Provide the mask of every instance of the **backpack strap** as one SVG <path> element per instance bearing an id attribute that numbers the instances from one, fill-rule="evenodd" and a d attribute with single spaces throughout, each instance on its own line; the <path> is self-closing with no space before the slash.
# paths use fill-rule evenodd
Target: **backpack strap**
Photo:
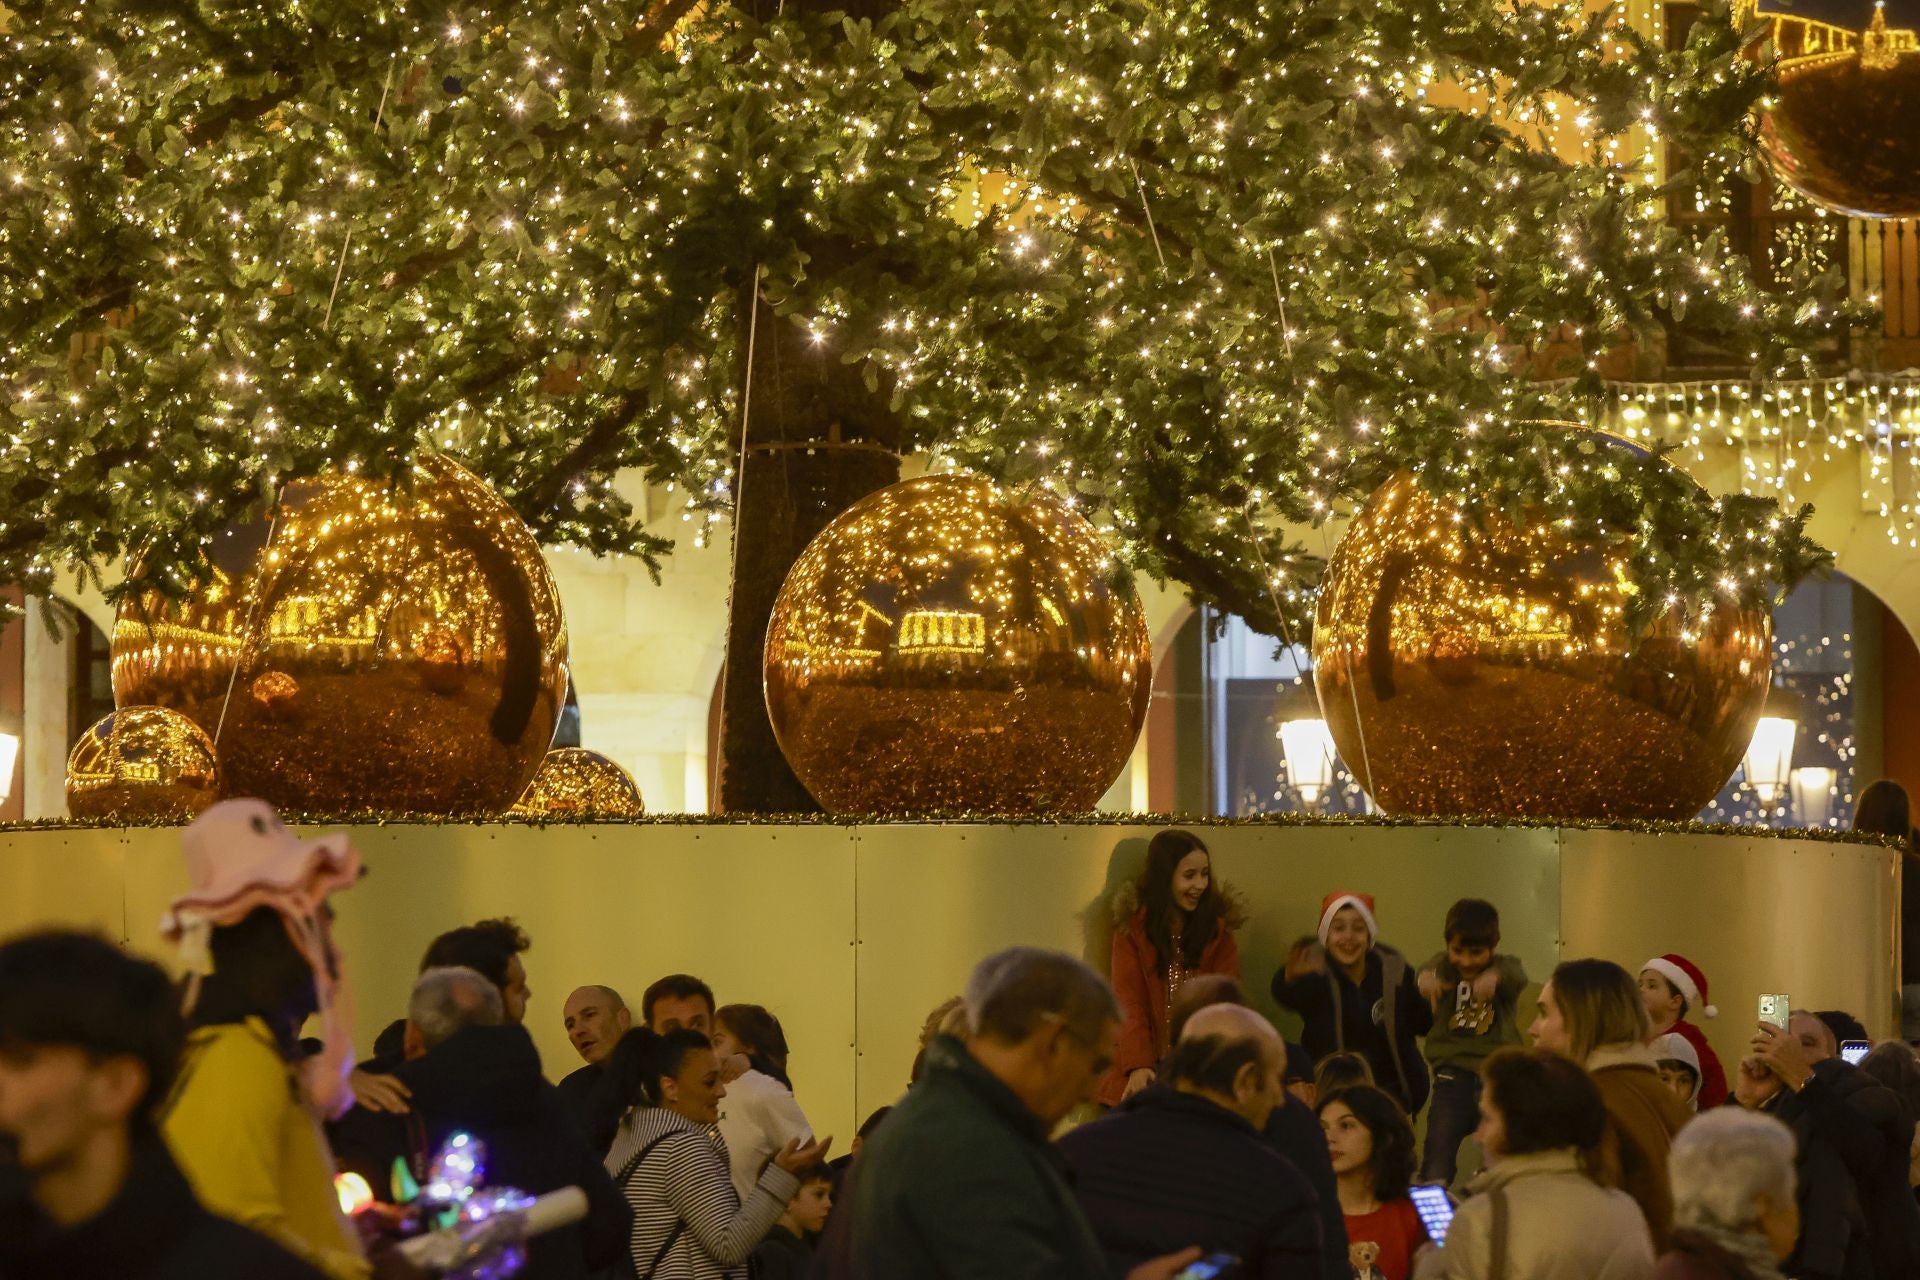
<path id="1" fill-rule="evenodd" d="M 681 1131 L 672 1130 L 653 1139 L 643 1147 L 623 1165 L 616 1180 L 616 1185 L 624 1190 L 631 1177 L 650 1153 L 668 1139 Z M 683 1217 L 675 1225 L 644 1271 L 639 1273 L 639 1280 L 650 1280 L 688 1226 Z"/>
<path id="2" fill-rule="evenodd" d="M 1347 1049 L 1344 1034 L 1343 1002 L 1339 976 L 1329 968 L 1324 976 L 1331 993 L 1331 1001 L 1337 1053 L 1345 1053 Z"/>
<path id="3" fill-rule="evenodd" d="M 1489 1271 L 1486 1280 L 1506 1280 L 1507 1273 L 1510 1223 L 1510 1207 L 1505 1184 L 1492 1188 L 1489 1194 L 1492 1216 Z"/>

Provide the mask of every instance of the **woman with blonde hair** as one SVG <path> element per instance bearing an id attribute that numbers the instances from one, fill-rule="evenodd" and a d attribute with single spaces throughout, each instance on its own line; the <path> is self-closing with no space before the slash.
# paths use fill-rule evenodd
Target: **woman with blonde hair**
<path id="1" fill-rule="evenodd" d="M 1644 1211 L 1656 1248 L 1665 1249 L 1671 1231 L 1673 1207 L 1667 1165 L 1673 1137 L 1688 1120 L 1687 1111 L 1660 1077 L 1657 1059 L 1648 1044 L 1653 1029 L 1636 980 L 1621 966 L 1597 958 L 1561 963 L 1539 995 L 1539 1015 L 1529 1031 L 1535 1045 L 1561 1053 L 1588 1069 L 1606 1107 L 1608 1122 L 1600 1148 L 1599 1171 L 1603 1182 L 1629 1193 Z"/>

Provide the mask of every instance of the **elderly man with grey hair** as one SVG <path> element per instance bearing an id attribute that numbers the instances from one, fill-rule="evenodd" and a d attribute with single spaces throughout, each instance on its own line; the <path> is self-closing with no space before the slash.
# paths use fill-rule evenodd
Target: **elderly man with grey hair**
<path id="1" fill-rule="evenodd" d="M 938 1036 L 928 1047 L 922 1078 L 863 1146 L 844 1199 L 850 1207 L 829 1235 L 826 1274 L 860 1280 L 1109 1280 L 1106 1259 L 1075 1198 L 1051 1132 L 1079 1105 L 1089 1102 L 1113 1060 L 1119 1029 L 1119 1010 L 1105 981 L 1084 963 L 1060 953 L 1018 946 L 989 957 L 976 968 L 965 989 L 966 1036 Z M 1199 1255 L 1196 1249 L 1136 1267 L 1131 1280 L 1164 1280 Z"/>
<path id="2" fill-rule="evenodd" d="M 1670 1250 L 1657 1265 L 1656 1280 L 1778 1280 L 1780 1263 L 1792 1255 L 1799 1233 L 1795 1167 L 1796 1145 L 1792 1131 L 1777 1119 L 1735 1108 L 1719 1108 L 1694 1119 L 1676 1136 L 1668 1164 L 1675 1205 L 1675 1228 Z"/>
<path id="3" fill-rule="evenodd" d="M 397 1115 L 356 1107 L 328 1130 L 339 1167 L 359 1173 L 382 1200 L 389 1195 L 395 1161 L 403 1162 L 417 1182 L 424 1182 L 432 1159 L 453 1132 L 467 1132 L 486 1145 L 488 1182 L 539 1194 L 577 1184 L 589 1197 L 588 1219 L 531 1241 L 522 1277 L 534 1280 L 584 1280 L 594 1269 L 617 1265 L 624 1260 L 630 1212 L 554 1086 L 545 1081 L 538 1054 L 525 1027 L 507 1020 L 499 987 L 477 971 L 462 967 L 435 967 L 419 975 L 409 1000 L 404 1042 L 407 1059 L 394 1073 L 411 1094 L 411 1114 Z"/>

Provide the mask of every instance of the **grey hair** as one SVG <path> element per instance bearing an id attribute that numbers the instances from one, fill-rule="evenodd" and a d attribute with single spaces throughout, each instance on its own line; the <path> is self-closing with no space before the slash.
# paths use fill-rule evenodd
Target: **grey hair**
<path id="1" fill-rule="evenodd" d="M 499 988 L 477 970 L 462 966 L 437 966 L 423 971 L 414 984 L 408 1006 L 408 1019 L 416 1028 L 429 1051 L 469 1026 L 496 1026 L 505 1023 L 504 1001 Z"/>
<path id="2" fill-rule="evenodd" d="M 1776 1206 L 1790 1202 L 1795 1194 L 1795 1140 L 1791 1130 L 1775 1118 L 1727 1106 L 1710 1110 L 1689 1122 L 1674 1139 L 1669 1160 L 1675 1226 L 1739 1231 L 1752 1229 L 1756 1219 L 1756 1199 L 1763 1194 Z"/>
<path id="3" fill-rule="evenodd" d="M 1109 985 L 1091 968 L 1068 954 L 1031 947 L 1012 947 L 985 958 L 972 972 L 963 996 L 969 1032 L 1009 1045 L 1024 1042 L 1048 1020 L 1059 1020 L 1075 1038 L 1089 1045 L 1097 1044 L 1107 1022 L 1120 1020 L 1120 1012 Z"/>

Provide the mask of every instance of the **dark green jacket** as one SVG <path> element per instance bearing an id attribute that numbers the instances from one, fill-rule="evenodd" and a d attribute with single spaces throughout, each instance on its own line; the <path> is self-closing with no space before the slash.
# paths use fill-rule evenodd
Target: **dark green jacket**
<path id="1" fill-rule="evenodd" d="M 978 1063 L 956 1038 L 940 1037 L 929 1047 L 923 1078 L 863 1145 L 852 1174 L 851 1270 L 859 1280 L 1107 1280 L 1106 1261 L 1069 1184 L 1065 1165 L 1042 1124 L 999 1079 Z"/>
<path id="2" fill-rule="evenodd" d="M 1436 973 L 1444 985 L 1425 1044 L 1426 1057 L 1436 1067 L 1450 1067 L 1477 1073 L 1486 1059 L 1498 1048 L 1523 1044 L 1518 1022 L 1517 1001 L 1529 983 L 1522 963 L 1517 956 L 1496 953 L 1491 962 L 1498 975 L 1496 996 L 1489 1006 L 1470 1001 L 1468 1010 L 1462 1011 L 1458 997 L 1460 975 L 1443 950 L 1424 967 Z"/>

